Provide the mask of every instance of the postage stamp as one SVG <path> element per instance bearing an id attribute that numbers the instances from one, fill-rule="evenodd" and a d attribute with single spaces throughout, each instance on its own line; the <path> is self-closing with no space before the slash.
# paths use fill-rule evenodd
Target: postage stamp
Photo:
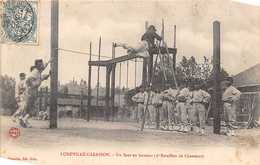
<path id="1" fill-rule="evenodd" d="M 37 44 L 38 42 L 38 23 L 39 19 L 38 17 L 39 5 L 37 0 L 33 1 L 19 0 L 21 1 L 13 0 L 2 1 L 2 8 L 3 14 L 1 15 L 2 37 L 2 42 L 5 43 L 9 43 L 30 44 Z"/>

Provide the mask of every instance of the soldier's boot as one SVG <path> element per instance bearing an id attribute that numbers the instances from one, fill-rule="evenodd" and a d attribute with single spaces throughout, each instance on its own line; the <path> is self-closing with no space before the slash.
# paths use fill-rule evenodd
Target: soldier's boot
<path id="1" fill-rule="evenodd" d="M 205 131 L 203 127 L 201 130 L 201 134 L 205 134 Z"/>
<path id="2" fill-rule="evenodd" d="M 23 116 L 20 116 L 19 119 L 19 123 L 22 127 L 26 127 L 26 125 L 23 120 Z"/>
<path id="3" fill-rule="evenodd" d="M 183 132 L 184 128 L 184 126 L 182 125 L 180 125 L 180 129 L 179 127 L 178 132 Z"/>
<path id="4" fill-rule="evenodd" d="M 231 130 L 230 132 L 231 136 L 236 136 L 235 131 L 236 130 Z"/>
<path id="5" fill-rule="evenodd" d="M 188 130 L 186 124 L 183 129 L 184 134 L 185 133 L 188 133 Z"/>
<path id="6" fill-rule="evenodd" d="M 199 127 L 195 126 L 194 130 L 197 134 L 198 133 L 200 132 Z"/>
<path id="7" fill-rule="evenodd" d="M 30 123 L 28 121 L 29 117 L 30 119 L 30 114 L 28 114 L 23 118 L 23 122 L 27 125 L 25 126 L 30 128 L 31 127 L 32 127 Z"/>
<path id="8" fill-rule="evenodd" d="M 226 135 L 228 136 L 232 136 L 231 133 L 231 131 L 228 127 L 227 130 Z"/>

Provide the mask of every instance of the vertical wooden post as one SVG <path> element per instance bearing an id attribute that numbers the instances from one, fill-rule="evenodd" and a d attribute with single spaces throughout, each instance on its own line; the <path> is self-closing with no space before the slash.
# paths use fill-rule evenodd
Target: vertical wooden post
<path id="1" fill-rule="evenodd" d="M 126 91 L 128 88 L 128 84 L 129 70 L 129 61 L 127 61 L 127 73 L 126 86 Z"/>
<path id="2" fill-rule="evenodd" d="M 50 86 L 51 89 L 49 90 L 51 91 L 50 96 L 50 121 L 49 128 L 57 128 L 57 104 L 58 84 L 58 42 L 59 16 L 59 1 L 57 0 L 52 0 L 51 3 L 51 53 L 52 63 L 51 68 L 52 72 Z"/>
<path id="3" fill-rule="evenodd" d="M 45 98 L 44 102 L 45 100 L 44 105 L 44 110 L 47 111 L 48 101 L 48 86 L 46 86 L 45 97 Z"/>
<path id="4" fill-rule="evenodd" d="M 143 69 L 142 80 L 142 84 L 145 85 L 147 80 L 147 58 L 143 58 Z M 148 28 L 148 20 L 145 24 L 145 29 L 147 32 Z"/>
<path id="5" fill-rule="evenodd" d="M 91 120 L 90 119 L 90 115 L 91 105 L 91 65 L 89 64 L 89 71 L 88 75 L 89 73 L 88 78 L 88 100 L 87 115 L 87 121 Z M 90 41 L 90 49 L 89 62 L 91 61 L 91 55 L 92 51 L 91 53 L 92 49 L 92 44 Z"/>
<path id="6" fill-rule="evenodd" d="M 137 69 L 137 59 L 135 59 L 135 89 L 136 87 L 136 81 Z"/>
<path id="7" fill-rule="evenodd" d="M 112 123 L 114 120 L 114 116 L 115 102 L 114 104 L 115 100 L 115 70 L 116 64 L 113 64 L 112 72 L 111 85 L 111 116 L 110 114 L 111 118 Z M 114 60 L 115 56 L 115 51 L 114 42 L 112 45 L 112 57 Z"/>
<path id="8" fill-rule="evenodd" d="M 173 60 L 172 58 L 173 62 L 173 67 L 175 74 L 176 72 L 176 54 L 178 52 L 173 53 Z M 174 25 L 174 43 L 173 48 L 176 48 L 176 25 Z"/>
<path id="9" fill-rule="evenodd" d="M 148 73 L 148 82 L 152 82 L 152 76 L 153 72 L 152 74 L 153 70 L 153 55 L 149 49 L 149 55 L 150 55 L 149 59 L 149 63 L 148 68 L 149 68 Z"/>
<path id="10" fill-rule="evenodd" d="M 161 34 L 162 40 L 162 45 L 163 47 L 165 42 L 164 38 L 165 40 L 164 33 L 164 19 L 162 19 L 162 30 Z"/>
<path id="11" fill-rule="evenodd" d="M 83 90 L 81 90 L 80 99 L 80 119 L 84 118 L 83 117 Z"/>
<path id="12" fill-rule="evenodd" d="M 39 94 L 39 101 L 38 110 L 38 114 L 36 115 L 38 115 L 42 108 L 42 91 L 43 91 L 41 86 Z"/>
<path id="13" fill-rule="evenodd" d="M 120 64 L 119 77 L 119 106 L 120 108 L 120 103 L 121 99 L 120 101 L 121 97 L 121 62 Z"/>
<path id="14" fill-rule="evenodd" d="M 95 114 L 96 116 L 96 120 L 97 122 L 98 108 L 98 104 L 99 98 L 98 100 L 99 92 L 99 81 L 100 67 L 100 63 L 101 49 L 101 36 L 99 39 L 99 46 L 98 61 L 98 69 L 97 84 L 97 91 L 96 98 L 97 96 L 96 101 L 96 110 Z"/>
<path id="15" fill-rule="evenodd" d="M 221 127 L 220 124 L 220 114 L 221 96 L 221 91 L 220 72 L 220 23 L 219 21 L 215 21 L 213 24 L 213 97 L 212 104 L 214 108 L 213 115 L 213 131 L 215 134 L 219 134 L 220 132 Z"/>
<path id="16" fill-rule="evenodd" d="M 110 96 L 110 69 L 111 65 L 107 65 L 109 66 L 106 66 L 106 84 L 105 99 L 105 104 L 104 117 L 105 121 L 109 121 L 109 102 L 110 98 L 109 100 Z"/>

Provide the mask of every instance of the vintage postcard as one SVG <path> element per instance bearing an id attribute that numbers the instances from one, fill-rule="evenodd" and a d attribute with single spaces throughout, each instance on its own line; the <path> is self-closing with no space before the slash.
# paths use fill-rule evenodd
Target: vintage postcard
<path id="1" fill-rule="evenodd" d="M 74 164 L 199 164 L 212 165 L 223 164 L 234 165 L 241 164 L 256 165 L 260 163 L 260 111 L 259 107 L 260 97 L 260 7 L 226 0 L 212 1 L 129 1 L 15 0 L 1 0 L 1 34 L 0 61 L 1 65 L 0 142 L 0 157 L 12 163 L 49 164 L 69 165 Z"/>

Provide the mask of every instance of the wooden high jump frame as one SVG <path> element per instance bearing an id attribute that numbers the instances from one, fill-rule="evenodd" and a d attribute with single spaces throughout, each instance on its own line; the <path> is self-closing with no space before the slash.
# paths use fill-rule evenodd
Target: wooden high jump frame
<path id="1" fill-rule="evenodd" d="M 51 68 L 52 72 L 50 84 L 50 119 L 49 128 L 57 128 L 57 113 L 58 79 L 58 47 L 59 11 L 59 0 L 52 0 L 51 3 L 51 53 L 52 63 Z M 88 92 L 88 96 L 92 95 L 90 86 L 91 82 L 91 66 L 97 66 L 106 67 L 106 105 L 105 119 L 108 121 L 109 119 L 109 105 L 110 97 L 109 93 L 110 85 L 110 76 L 112 72 L 111 95 L 111 116 L 113 121 L 114 110 L 115 84 L 115 70 L 116 64 L 126 61 L 138 58 L 137 54 L 126 55 L 119 57 L 115 58 L 115 46 L 113 43 L 112 48 L 112 59 L 104 61 L 91 61 L 91 55 L 89 61 L 89 75 L 88 86 L 89 84 Z M 213 24 L 213 50 L 214 68 L 213 101 L 213 106 L 216 107 L 213 114 L 214 121 L 213 123 L 214 133 L 219 134 L 220 130 L 220 110 L 219 106 L 221 101 L 220 92 L 220 79 L 219 75 L 220 69 L 220 22 L 216 21 Z M 159 48 L 162 55 L 167 53 L 173 54 L 173 65 L 175 70 L 177 50 L 175 46 L 176 36 L 176 25 L 174 31 L 174 48 L 168 48 L 169 53 L 164 46 Z M 158 49 L 153 52 L 150 51 L 150 62 L 148 70 L 148 76 L 151 80 L 153 69 L 153 55 L 158 53 Z M 145 58 L 143 61 L 143 69 L 142 82 L 145 84 L 147 81 L 146 76 L 147 78 L 147 62 Z M 88 102 L 87 121 L 90 117 L 91 97 L 88 97 Z M 91 44 L 90 46 L 90 55 L 91 53 Z M 100 58 L 100 52 L 99 55 Z"/>

